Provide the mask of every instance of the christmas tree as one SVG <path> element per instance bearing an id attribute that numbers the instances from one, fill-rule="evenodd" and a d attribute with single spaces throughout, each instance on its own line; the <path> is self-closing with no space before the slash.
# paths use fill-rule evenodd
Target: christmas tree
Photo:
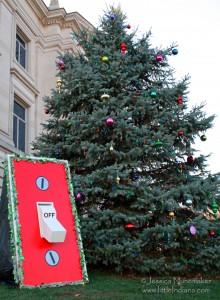
<path id="1" fill-rule="evenodd" d="M 169 56 L 178 55 L 178 48 L 174 44 L 165 49 L 153 48 L 150 43 L 150 32 L 139 39 L 128 23 L 126 17 L 119 8 L 110 7 L 103 15 L 99 27 L 92 32 L 82 31 L 74 35 L 78 45 L 78 52 L 73 54 L 66 52 L 57 59 L 58 73 L 57 89 L 52 91 L 52 96 L 45 98 L 46 112 L 49 116 L 42 133 L 34 145 L 39 155 L 64 159 L 70 162 L 76 202 L 80 216 L 85 251 L 88 263 L 97 266 L 106 266 L 120 272 L 126 270 L 142 273 L 180 274 L 212 271 L 217 274 L 220 269 L 220 239 L 217 186 L 217 175 L 211 175 L 206 169 L 206 157 L 194 149 L 195 139 L 199 136 L 204 143 L 206 139 L 205 131 L 212 126 L 213 116 L 207 116 L 203 111 L 203 105 L 190 108 L 188 94 L 189 77 L 177 81 L 174 77 L 174 72 L 168 62 Z"/>

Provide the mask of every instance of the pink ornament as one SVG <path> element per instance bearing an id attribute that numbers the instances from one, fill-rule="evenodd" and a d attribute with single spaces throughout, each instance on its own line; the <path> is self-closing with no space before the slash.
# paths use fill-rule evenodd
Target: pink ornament
<path id="1" fill-rule="evenodd" d="M 58 58 L 56 61 L 57 67 L 60 69 L 58 70 L 62 70 L 61 71 L 65 69 L 65 65 L 63 60 Z"/>
<path id="2" fill-rule="evenodd" d="M 156 61 L 159 62 L 163 61 L 164 58 L 163 57 L 161 54 L 157 54 L 156 57 Z"/>
<path id="3" fill-rule="evenodd" d="M 76 196 L 76 200 L 79 200 L 77 201 L 81 200 L 82 196 L 82 195 L 79 191 Z"/>
<path id="4" fill-rule="evenodd" d="M 114 122 L 113 118 L 110 117 L 106 119 L 106 123 L 108 126 L 112 126 L 114 123 Z"/>
<path id="5" fill-rule="evenodd" d="M 193 235 L 196 235 L 197 231 L 196 227 L 193 225 L 191 225 L 189 231 L 190 229 L 190 233 Z"/>

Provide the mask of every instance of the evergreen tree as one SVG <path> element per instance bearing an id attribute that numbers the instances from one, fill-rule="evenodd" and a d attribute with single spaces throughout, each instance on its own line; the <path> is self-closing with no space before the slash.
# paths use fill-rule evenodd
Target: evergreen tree
<path id="1" fill-rule="evenodd" d="M 118 9 L 112 7 L 103 15 L 99 27 L 92 32 L 81 31 L 73 37 L 78 41 L 79 52 L 74 54 L 67 52 L 60 56 L 57 62 L 59 69 L 58 89 L 52 91 L 52 97 L 45 97 L 46 113 L 50 113 L 48 120 L 44 125 L 44 131 L 35 143 L 35 147 L 40 155 L 65 159 L 70 163 L 76 200 L 81 220 L 83 238 L 87 261 L 91 264 L 112 267 L 118 271 L 129 270 L 145 273 L 150 272 L 165 274 L 205 272 L 211 269 L 214 274 L 220 271 L 220 235 L 218 214 L 217 177 L 206 171 L 206 157 L 198 153 L 193 145 L 197 136 L 206 141 L 205 131 L 212 126 L 213 116 L 206 116 L 201 105 L 190 109 L 187 93 L 189 78 L 187 77 L 178 82 L 174 79 L 174 73 L 168 62 L 169 56 L 178 54 L 176 44 L 164 49 L 155 49 L 149 44 L 150 32 L 138 39 L 127 23 L 126 16 Z"/>

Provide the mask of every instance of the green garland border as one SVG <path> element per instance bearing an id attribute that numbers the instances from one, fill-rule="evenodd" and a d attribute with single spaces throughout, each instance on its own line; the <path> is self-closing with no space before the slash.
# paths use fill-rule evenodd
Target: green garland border
<path id="1" fill-rule="evenodd" d="M 84 253 L 82 240 L 81 235 L 81 231 L 80 222 L 77 211 L 75 201 L 69 166 L 68 161 L 64 160 L 58 160 L 53 158 L 39 157 L 29 156 L 25 156 L 7 155 L 7 163 L 5 166 L 5 170 L 8 200 L 8 216 L 10 227 L 10 241 L 12 252 L 12 257 L 14 269 L 14 278 L 17 284 L 21 287 L 31 288 L 40 287 L 55 287 L 67 285 L 73 285 L 84 284 L 89 281 L 88 276 L 85 257 Z M 72 282 L 64 282 L 66 283 L 59 282 L 51 284 L 40 285 L 36 286 L 29 286 L 23 284 L 23 268 L 22 266 L 24 258 L 22 252 L 22 244 L 20 236 L 20 232 L 21 226 L 19 220 L 19 216 L 17 207 L 18 201 L 17 193 L 16 191 L 13 162 L 16 161 L 25 161 L 23 160 L 33 162 L 38 161 L 46 163 L 48 162 L 52 162 L 64 165 L 66 173 L 66 177 L 68 184 L 68 190 L 70 198 L 72 209 L 73 216 L 74 216 L 77 240 L 78 245 L 80 252 L 80 264 L 82 269 L 83 279 L 84 280 Z"/>

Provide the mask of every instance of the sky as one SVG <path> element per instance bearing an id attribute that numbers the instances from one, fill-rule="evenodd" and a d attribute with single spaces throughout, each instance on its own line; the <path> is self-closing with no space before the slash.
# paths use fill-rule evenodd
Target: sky
<path id="1" fill-rule="evenodd" d="M 202 142 L 198 138 L 194 147 L 200 151 L 195 156 L 200 153 L 205 155 L 212 154 L 208 159 L 208 169 L 213 173 L 220 172 L 220 16 L 220 0 L 137 0 L 133 1 L 125 0 L 95 0 L 91 1 L 87 0 L 59 0 L 60 6 L 65 8 L 67 12 L 78 12 L 91 23 L 96 27 L 99 23 L 100 18 L 108 5 L 120 5 L 127 17 L 132 29 L 136 29 L 139 36 L 151 29 L 151 45 L 157 47 L 163 47 L 170 46 L 174 42 L 178 44 L 178 55 L 172 56 L 169 60 L 170 64 L 175 70 L 175 76 L 177 80 L 183 78 L 187 73 L 191 76 L 188 97 L 191 107 L 201 103 L 206 103 L 204 110 L 208 115 L 216 115 L 213 128 L 206 131 L 207 141 Z M 45 0 L 45 4 L 49 5 L 50 0 Z"/>

